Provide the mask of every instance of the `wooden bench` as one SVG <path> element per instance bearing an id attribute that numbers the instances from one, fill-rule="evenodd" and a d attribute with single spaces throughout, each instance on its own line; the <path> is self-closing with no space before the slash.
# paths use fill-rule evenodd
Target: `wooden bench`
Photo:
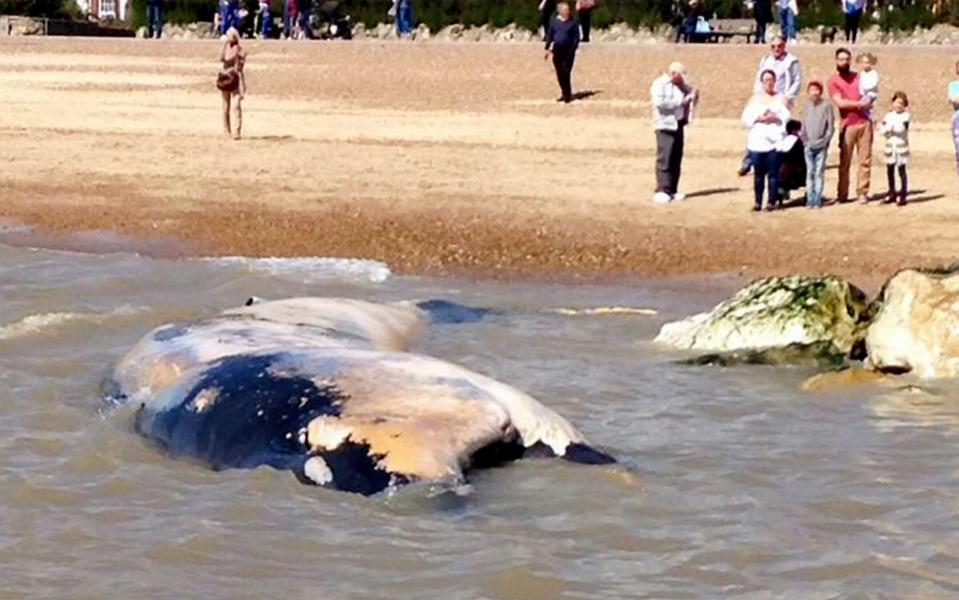
<path id="1" fill-rule="evenodd" d="M 727 42 L 733 38 L 741 36 L 745 38 L 746 43 L 750 43 L 754 41 L 757 34 L 755 26 L 755 21 L 751 19 L 716 19 L 710 22 L 711 30 L 709 33 L 698 35 L 706 36 L 706 41 L 713 43 L 722 42 Z"/>

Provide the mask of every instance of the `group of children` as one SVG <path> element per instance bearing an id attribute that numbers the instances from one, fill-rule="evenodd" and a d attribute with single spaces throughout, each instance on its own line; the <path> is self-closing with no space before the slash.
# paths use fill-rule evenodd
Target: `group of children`
<path id="1" fill-rule="evenodd" d="M 780 144 L 780 184 L 782 197 L 786 197 L 790 191 L 806 186 L 806 207 L 822 208 L 826 155 L 835 130 L 833 105 L 824 95 L 824 85 L 818 81 L 812 81 L 807 86 L 808 99 L 804 108 L 801 121 L 791 120 L 786 125 L 786 135 Z M 879 76 L 876 57 L 868 52 L 858 56 L 860 94 L 870 107 L 863 109 L 863 117 L 877 125 L 876 131 L 884 138 L 884 156 L 887 172 L 888 191 L 884 203 L 895 203 L 901 206 L 907 204 L 908 182 L 907 168 L 909 161 L 909 131 L 911 118 L 907 93 L 896 91 L 891 97 L 891 108 L 877 124 L 873 110 L 879 98 Z M 956 105 L 959 106 L 959 82 L 956 83 Z M 959 158 L 959 136 L 956 136 L 957 154 Z M 895 185 L 897 172 L 899 176 L 899 186 Z"/>

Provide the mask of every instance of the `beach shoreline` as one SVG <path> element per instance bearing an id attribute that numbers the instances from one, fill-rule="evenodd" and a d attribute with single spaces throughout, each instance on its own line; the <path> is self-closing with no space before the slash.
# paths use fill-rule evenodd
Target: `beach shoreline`
<path id="1" fill-rule="evenodd" d="M 191 254 L 265 256 L 332 256 L 379 260 L 399 274 L 575 281 L 732 272 L 747 277 L 769 274 L 833 272 L 871 287 L 901 268 L 954 262 L 956 256 L 955 165 L 943 93 L 952 63 L 948 49 L 910 48 L 896 54 L 883 48 L 884 82 L 910 91 L 917 125 L 913 134 L 913 204 L 905 208 L 844 205 L 811 212 L 799 207 L 773 214 L 750 215 L 752 180 L 734 175 L 746 135 L 738 120 L 761 49 L 739 46 L 719 49 L 727 57 L 722 70 L 708 68 L 714 49 L 700 47 L 587 47 L 578 59 L 573 84 L 597 94 L 567 107 L 555 103 L 555 82 L 536 45 L 445 45 L 248 43 L 251 57 L 243 142 L 227 142 L 219 132 L 219 99 L 211 83 L 217 44 L 141 43 L 49 39 L 0 42 L 7 51 L 0 61 L 0 131 L 4 136 L 1 217 L 30 224 L 46 235 L 103 229 L 144 239 L 184 239 Z M 652 205 L 654 141 L 649 121 L 648 85 L 673 57 L 685 61 L 705 95 L 689 138 L 683 183 L 688 199 L 679 205 Z M 798 47 L 809 79 L 830 74 L 832 47 Z M 884 173 L 877 143 L 872 190 L 881 194 Z M 835 185 L 835 171 L 828 171 L 827 192 Z"/>

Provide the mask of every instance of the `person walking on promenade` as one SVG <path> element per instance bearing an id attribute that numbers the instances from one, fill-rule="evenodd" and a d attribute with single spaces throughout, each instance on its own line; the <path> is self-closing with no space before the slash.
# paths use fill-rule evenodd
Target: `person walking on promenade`
<path id="1" fill-rule="evenodd" d="M 753 95 L 761 95 L 763 91 L 762 75 L 767 71 L 772 71 L 775 75 L 775 89 L 777 93 L 783 95 L 788 109 L 792 109 L 802 88 L 802 69 L 798 58 L 787 50 L 786 38 L 781 34 L 776 34 L 771 41 L 771 52 L 763 56 L 758 67 L 753 90 Z M 744 157 L 738 173 L 741 177 L 747 175 L 751 169 L 750 154 L 748 151 Z"/>
<path id="2" fill-rule="evenodd" d="M 576 11 L 579 21 L 581 29 L 581 43 L 590 43 L 591 19 L 593 10 L 598 6 L 598 0 L 576 0 Z"/>
<path id="3" fill-rule="evenodd" d="M 236 28 L 230 28 L 226 34 L 226 39 L 220 53 L 222 68 L 217 80 L 217 87 L 221 91 L 224 133 L 236 140 L 240 140 L 242 127 L 242 108 L 241 104 L 246 92 L 246 85 L 244 71 L 246 59 L 246 51 L 240 46 L 240 37 Z M 231 106 L 234 113 L 231 126 Z"/>
<path id="4" fill-rule="evenodd" d="M 823 97 L 823 85 L 818 81 L 811 81 L 807 87 L 808 100 L 803 110 L 802 129 L 805 140 L 805 159 L 807 171 L 806 192 L 807 208 L 822 208 L 823 198 L 825 166 L 829 147 L 835 130 L 833 105 Z"/>
<path id="5" fill-rule="evenodd" d="M 557 100 L 566 103 L 572 102 L 573 96 L 571 82 L 571 72 L 574 65 L 576 52 L 580 41 L 580 37 L 578 25 L 571 17 L 570 5 L 564 1 L 557 5 L 557 16 L 550 22 L 545 43 L 546 54 L 544 59 L 548 59 L 552 54 L 553 63 L 561 92 L 561 97 Z"/>
<path id="6" fill-rule="evenodd" d="M 799 9 L 798 4 L 798 0 L 778 0 L 780 19 L 780 28 L 781 34 L 786 39 L 790 41 L 795 41 L 797 33 L 797 25 L 796 21 L 798 16 Z"/>
<path id="7" fill-rule="evenodd" d="M 778 146 L 785 136 L 786 125 L 790 117 L 785 98 L 776 91 L 776 73 L 771 70 L 761 73 L 762 91 L 752 97 L 742 113 L 742 121 L 748 127 L 747 146 L 754 169 L 754 211 L 762 210 L 764 193 L 768 183 L 768 200 L 766 206 L 767 211 L 776 210 L 781 207 L 781 200 L 779 195 L 780 161 Z"/>
<path id="8" fill-rule="evenodd" d="M 402 37 L 411 35 L 413 30 L 413 13 L 412 0 L 396 0 L 396 11 L 395 22 L 397 37 Z"/>
<path id="9" fill-rule="evenodd" d="M 297 0 L 284 0 L 283 13 L 283 37 L 286 39 L 294 39 L 298 25 L 298 4 Z"/>
<path id="10" fill-rule="evenodd" d="M 557 0 L 541 0 L 538 6 L 538 8 L 540 15 L 540 25 L 543 30 L 543 39 L 546 41 L 548 34 L 551 21 L 557 9 Z"/>
<path id="11" fill-rule="evenodd" d="M 879 131 L 885 136 L 884 154 L 887 172 L 888 189 L 886 203 L 896 203 L 900 206 L 907 205 L 908 185 L 907 168 L 909 161 L 909 132 L 911 117 L 907 111 L 909 104 L 908 96 L 905 92 L 897 91 L 892 98 L 892 110 L 887 113 L 881 123 Z M 901 186 L 897 192 L 895 178 L 897 170 L 899 175 Z"/>
<path id="12" fill-rule="evenodd" d="M 845 48 L 840 48 L 835 52 L 836 72 L 827 83 L 828 94 L 839 111 L 840 119 L 839 139 L 840 143 L 840 156 L 837 193 L 837 202 L 844 203 L 849 200 L 850 175 L 853 153 L 857 153 L 859 162 L 857 189 L 857 194 L 861 203 L 869 203 L 873 134 L 873 124 L 865 115 L 864 111 L 870 107 L 871 103 L 861 95 L 859 75 L 851 69 L 851 52 Z"/>
<path id="13" fill-rule="evenodd" d="M 313 4 L 312 0 L 297 0 L 298 10 L 298 26 L 300 39 L 313 39 L 313 34 L 311 20 L 313 8 Z"/>
<path id="14" fill-rule="evenodd" d="M 269 39 L 272 35 L 272 28 L 273 24 L 270 6 L 270 0 L 259 0 L 258 4 L 257 21 L 258 27 L 255 27 L 261 39 Z"/>
<path id="15" fill-rule="evenodd" d="M 959 172 L 959 78 L 949 83 L 947 90 L 949 101 L 953 110 L 953 115 L 951 123 L 952 134 L 954 143 L 955 151 L 957 172 Z M 959 77 L 959 61 L 955 65 L 955 73 Z"/>
<path id="16" fill-rule="evenodd" d="M 761 44 L 766 43 L 766 32 L 768 25 L 774 21 L 773 16 L 771 0 L 756 0 L 753 6 L 754 18 L 756 23 L 755 44 Z"/>
<path id="17" fill-rule="evenodd" d="M 164 21 L 164 0 L 147 0 L 146 4 L 148 21 L 148 38 L 157 39 L 161 38 Z"/>
<path id="18" fill-rule="evenodd" d="M 860 28 L 861 19 L 865 9 L 866 4 L 866 0 L 840 0 L 844 16 L 844 25 L 845 39 L 847 43 L 856 44 Z"/>
<path id="19" fill-rule="evenodd" d="M 660 204 L 683 200 L 685 196 L 678 191 L 684 148 L 684 130 L 690 119 L 693 108 L 699 97 L 699 91 L 691 86 L 686 79 L 686 70 L 683 64 L 674 61 L 668 68 L 667 72 L 653 82 L 650 90 L 657 147 L 656 168 L 656 190 L 653 197 L 654 202 Z"/>

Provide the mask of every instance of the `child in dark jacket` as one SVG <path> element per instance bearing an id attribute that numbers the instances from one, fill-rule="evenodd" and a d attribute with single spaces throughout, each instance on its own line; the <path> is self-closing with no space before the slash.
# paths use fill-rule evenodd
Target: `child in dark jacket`
<path id="1" fill-rule="evenodd" d="M 800 136 L 802 126 L 798 120 L 791 119 L 786 123 L 786 135 L 780 143 L 778 148 L 780 161 L 780 198 L 788 200 L 790 191 L 802 188 L 806 182 L 806 166 L 804 145 Z"/>

